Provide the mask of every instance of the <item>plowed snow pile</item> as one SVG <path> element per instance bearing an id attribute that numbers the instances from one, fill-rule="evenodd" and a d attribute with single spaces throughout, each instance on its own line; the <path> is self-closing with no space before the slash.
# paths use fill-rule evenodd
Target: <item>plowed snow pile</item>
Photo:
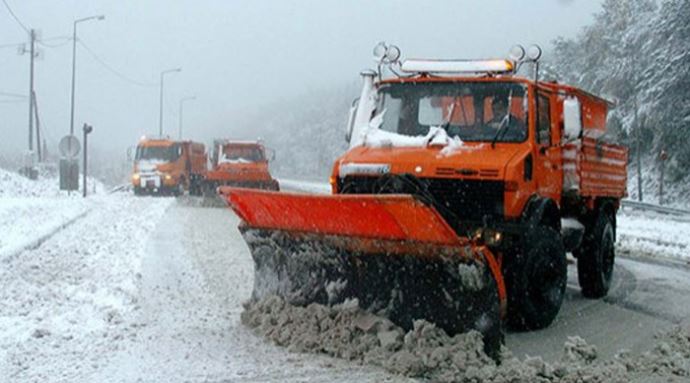
<path id="1" fill-rule="evenodd" d="M 387 319 L 365 312 L 358 307 L 356 300 L 332 307 L 314 304 L 304 307 L 298 307 L 287 304 L 279 297 L 272 296 L 247 305 L 242 315 L 242 322 L 259 334 L 292 351 L 301 352 L 322 353 L 362 363 L 378 365 L 392 372 L 407 376 L 445 382 L 614 382 L 649 381 L 652 376 L 667 381 L 687 381 L 690 377 L 690 328 L 679 328 L 659 338 L 659 342 L 650 352 L 634 357 L 624 350 L 610 361 L 597 360 L 597 349 L 578 337 L 572 337 L 565 343 L 561 361 L 549 365 L 540 358 L 517 359 L 506 349 L 502 349 L 501 362 L 499 366 L 483 352 L 483 343 L 479 333 L 471 332 L 450 337 L 443 331 L 424 321 L 416 321 L 413 329 L 406 333 Z"/>

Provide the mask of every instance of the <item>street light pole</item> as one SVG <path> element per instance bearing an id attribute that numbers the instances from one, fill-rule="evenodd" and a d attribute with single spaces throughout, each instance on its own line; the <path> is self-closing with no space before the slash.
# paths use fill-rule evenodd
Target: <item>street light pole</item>
<path id="1" fill-rule="evenodd" d="M 189 96 L 191 97 L 187 97 L 180 99 L 179 106 L 179 132 L 178 132 L 180 141 L 182 139 L 183 123 L 183 106 L 184 102 L 192 100 L 194 100 L 197 98 L 194 96 Z"/>
<path id="2" fill-rule="evenodd" d="M 177 68 L 173 69 L 166 70 L 161 72 L 160 77 L 160 87 L 159 110 L 159 136 L 162 137 L 163 133 L 163 93 L 164 75 L 170 73 L 177 72 L 181 72 L 181 68 Z"/>
<path id="3" fill-rule="evenodd" d="M 72 64 L 71 98 L 70 125 L 70 135 L 73 135 L 74 131 L 74 114 L 75 92 L 76 58 L 77 27 L 78 23 L 94 19 L 101 20 L 105 19 L 105 15 L 100 15 L 96 16 L 91 16 L 75 20 L 73 24 L 73 35 L 72 39 L 73 41 Z"/>

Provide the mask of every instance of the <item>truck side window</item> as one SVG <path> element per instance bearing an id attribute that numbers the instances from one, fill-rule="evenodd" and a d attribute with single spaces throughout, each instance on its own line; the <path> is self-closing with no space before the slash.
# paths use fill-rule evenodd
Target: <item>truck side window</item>
<path id="1" fill-rule="evenodd" d="M 549 146 L 551 145 L 551 133 L 550 129 L 551 125 L 550 118 L 550 105 L 549 98 L 544 95 L 538 95 L 538 113 L 537 136 L 537 144 L 543 144 Z"/>

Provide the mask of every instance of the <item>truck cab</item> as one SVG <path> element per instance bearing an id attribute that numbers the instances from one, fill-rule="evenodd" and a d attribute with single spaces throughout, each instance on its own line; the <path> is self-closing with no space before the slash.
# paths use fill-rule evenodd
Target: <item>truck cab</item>
<path id="1" fill-rule="evenodd" d="M 627 149 L 611 143 L 606 135 L 606 117 L 610 102 L 575 87 L 516 75 L 517 67 L 523 64 L 538 67 L 538 57 L 524 60 L 524 50 L 521 58 L 509 60 L 409 60 L 402 62 L 384 57 L 382 63 L 394 66 L 393 76 L 384 77 L 381 72 L 362 72 L 364 84 L 360 97 L 351 110 L 347 134 L 350 149 L 335 162 L 330 183 L 335 194 L 410 194 L 436 209 L 457 235 L 471 237 L 486 244 L 497 256 L 505 277 L 508 293 L 508 319 L 513 328 L 539 329 L 550 324 L 559 310 L 565 288 L 567 270 L 565 252 L 570 251 L 578 258 L 578 276 L 584 297 L 599 298 L 607 294 L 613 271 L 616 212 L 626 192 Z"/>
<path id="2" fill-rule="evenodd" d="M 211 159 L 211 169 L 208 173 L 205 183 L 207 190 L 214 193 L 217 186 L 235 186 L 279 191 L 279 184 L 271 175 L 269 169 L 269 160 L 274 158 L 273 152 L 268 150 L 261 141 L 245 141 L 218 139 L 214 141 Z"/>
<path id="3" fill-rule="evenodd" d="M 194 194 L 199 189 L 206 172 L 206 157 L 204 145 L 190 141 L 176 141 L 165 138 L 148 138 L 144 137 L 139 142 L 136 148 L 132 178 L 132 185 L 136 195 L 149 194 L 169 194 L 180 195 L 187 190 Z"/>

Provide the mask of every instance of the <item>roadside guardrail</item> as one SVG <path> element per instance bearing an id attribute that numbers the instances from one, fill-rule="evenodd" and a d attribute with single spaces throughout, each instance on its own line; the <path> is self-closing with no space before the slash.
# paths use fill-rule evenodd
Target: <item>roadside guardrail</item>
<path id="1" fill-rule="evenodd" d="M 641 210 L 654 211 L 659 213 L 680 216 L 690 216 L 690 211 L 686 210 L 662 206 L 650 203 L 636 201 L 630 200 L 622 200 L 621 203 L 623 207 Z"/>

